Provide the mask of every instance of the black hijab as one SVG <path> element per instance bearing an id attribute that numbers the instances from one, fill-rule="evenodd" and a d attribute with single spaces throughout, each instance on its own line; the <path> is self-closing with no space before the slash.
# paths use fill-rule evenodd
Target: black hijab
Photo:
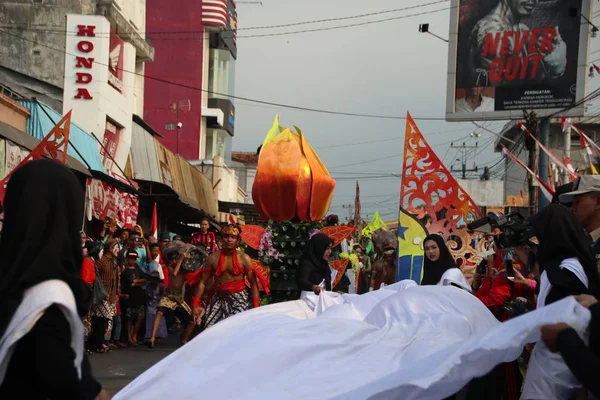
<path id="1" fill-rule="evenodd" d="M 457 268 L 456 262 L 450 253 L 443 238 L 439 235 L 435 234 L 431 234 L 425 238 L 423 245 L 428 241 L 433 241 L 439 246 L 440 255 L 437 261 L 432 261 L 426 256 L 424 256 L 424 266 L 423 277 L 421 281 L 421 285 L 436 285 L 441 279 L 444 272 L 452 268 Z"/>
<path id="2" fill-rule="evenodd" d="M 582 265 L 589 282 L 589 290 L 591 294 L 597 295 L 600 287 L 600 278 L 598 274 L 596 261 L 591 246 L 591 242 L 585 232 L 583 227 L 574 214 L 566 207 L 556 204 L 550 204 L 529 220 L 534 229 L 539 242 L 537 257 L 541 272 L 546 271 L 552 283 L 552 275 L 559 270 L 559 265 L 564 259 L 576 257 Z"/>
<path id="3" fill-rule="evenodd" d="M 309 241 L 304 253 L 304 262 L 307 262 L 311 264 L 321 271 L 325 277 L 326 284 L 330 291 L 331 283 L 331 275 L 328 261 L 323 259 L 323 256 L 328 247 L 334 243 L 333 239 L 326 235 L 321 233 L 316 233 Z"/>
<path id="4" fill-rule="evenodd" d="M 9 180 L 3 205 L 5 210 L 3 234 L 0 240 L 0 317 L 0 336 L 2 336 L 21 301 L 25 290 L 44 281 L 56 279 L 66 282 L 73 292 L 79 314 L 83 315 L 87 312 L 88 300 L 80 274 L 82 259 L 82 252 L 80 230 L 84 214 L 84 194 L 82 186 L 74 174 L 66 167 L 52 160 L 37 160 L 28 162 L 16 170 Z"/>
<path id="5" fill-rule="evenodd" d="M 328 247 L 334 243 L 333 239 L 324 234 L 317 233 L 310 239 L 307 247 L 305 253 L 305 258 L 309 260 L 312 264 L 320 269 L 329 269 L 329 265 L 328 261 L 323 259 L 323 256 Z"/>

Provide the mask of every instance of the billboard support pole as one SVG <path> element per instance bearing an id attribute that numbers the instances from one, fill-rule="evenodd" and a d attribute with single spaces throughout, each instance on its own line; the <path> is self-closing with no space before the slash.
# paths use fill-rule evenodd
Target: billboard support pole
<path id="1" fill-rule="evenodd" d="M 536 160 L 537 150 L 537 145 L 536 141 L 529 137 L 526 137 L 525 142 L 526 148 L 528 151 L 528 167 L 533 171 L 537 173 L 537 164 Z M 529 205 L 529 215 L 533 215 L 536 213 L 537 199 L 537 182 L 530 174 L 528 177 Z M 536 115 L 533 111 L 530 112 L 524 111 L 525 125 L 534 137 L 538 138 L 538 121 Z"/>
<path id="2" fill-rule="evenodd" d="M 571 127 L 570 123 L 568 123 L 564 132 L 563 131 L 564 137 L 564 148 L 565 156 L 570 159 L 571 155 L 570 153 L 571 145 Z M 568 171 L 564 171 L 563 178 L 563 183 L 565 184 L 569 182 L 570 182 L 570 175 Z"/>
<path id="3" fill-rule="evenodd" d="M 540 151 L 539 156 L 538 169 L 538 173 L 541 179 L 545 182 L 552 184 L 553 183 L 548 182 L 549 176 L 549 160 L 548 156 L 544 151 Z M 540 143 L 545 146 L 549 148 L 550 124 L 550 119 L 546 117 L 542 119 L 540 123 L 539 136 Z M 538 201 L 538 210 L 540 210 L 548 204 L 548 202 L 545 196 L 539 196 Z"/>

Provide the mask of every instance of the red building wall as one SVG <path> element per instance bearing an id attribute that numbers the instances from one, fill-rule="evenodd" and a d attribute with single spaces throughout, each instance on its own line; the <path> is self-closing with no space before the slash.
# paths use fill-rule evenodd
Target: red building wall
<path id="1" fill-rule="evenodd" d="M 203 33 L 204 29 L 201 20 L 201 1 L 193 0 L 179 0 L 175 3 L 159 0 L 146 0 L 146 36 L 155 50 L 155 61 L 145 64 L 144 120 L 164 136 L 159 141 L 172 151 L 177 153 L 177 146 L 181 156 L 187 159 L 200 159 L 201 101 L 202 97 Z M 175 102 L 188 99 L 191 103 L 191 111 L 179 112 L 179 120 L 183 125 L 179 132 L 179 140 L 177 130 L 166 130 L 165 125 L 178 123 L 176 115 L 169 107 Z"/>

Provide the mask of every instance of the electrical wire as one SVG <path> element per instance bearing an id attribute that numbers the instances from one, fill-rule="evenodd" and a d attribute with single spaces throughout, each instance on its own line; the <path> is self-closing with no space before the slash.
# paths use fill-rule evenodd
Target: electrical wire
<path id="1" fill-rule="evenodd" d="M 235 30 L 226 29 L 221 32 L 231 32 L 251 30 L 261 30 L 285 28 L 304 25 L 322 23 L 342 21 L 392 13 L 425 7 L 449 2 L 449 0 L 439 0 L 431 2 L 399 8 L 380 11 L 343 17 L 339 17 L 305 21 L 289 23 L 285 24 L 239 28 Z M 198 33 L 204 33 L 204 30 L 198 31 L 193 31 L 188 30 L 184 31 L 137 31 L 138 34 L 150 35 L 161 34 Z M 31 28 L 29 29 L 21 29 L 19 30 L 33 31 L 52 32 L 63 33 L 76 36 L 77 32 L 67 32 L 64 30 L 50 30 L 43 28 Z M 105 37 L 109 36 L 111 32 L 104 32 L 100 33 L 96 33 L 96 36 Z"/>
<path id="2" fill-rule="evenodd" d="M 312 108 L 273 102 L 220 93 L 179 83 L 160 78 L 150 76 L 140 73 L 123 69 L 122 71 L 133 75 L 143 77 L 151 80 L 206 93 L 218 96 L 255 103 L 274 106 L 281 108 L 305 111 L 324 114 L 345 116 L 367 118 L 397 120 L 406 120 L 406 117 L 400 116 L 380 115 L 359 113 L 345 112 Z M 6 34 L 50 49 L 71 56 L 76 57 L 76 55 L 54 47 L 1 30 L 0 34 Z M 445 121 L 445 117 L 413 117 L 414 120 L 441 121 Z M 108 64 L 94 61 L 96 64 L 108 67 Z"/>
<path id="3" fill-rule="evenodd" d="M 221 35 L 223 39 L 235 39 L 260 38 L 292 35 L 305 33 L 329 31 L 376 24 L 419 16 L 423 16 L 449 10 L 453 7 L 444 8 L 416 13 L 376 20 L 330 27 L 308 29 L 293 31 L 261 34 L 241 35 L 237 35 L 232 31 L 223 31 L 226 33 L 231 33 L 231 35 Z M 164 37 L 156 39 L 147 35 L 145 36 L 152 41 L 157 40 L 175 40 L 179 41 L 188 40 L 203 40 L 210 37 L 210 33 L 201 32 L 199 36 L 185 37 L 164 38 Z M 55 31 L 52 33 L 67 36 L 76 36 L 76 33 L 68 33 L 65 31 Z M 176 34 L 179 35 L 183 35 L 191 33 L 190 31 L 182 31 Z M 109 35 L 100 36 L 100 34 L 96 34 L 96 36 L 107 38 Z M 41 29 L 40 32 L 48 32 L 50 31 Z"/>

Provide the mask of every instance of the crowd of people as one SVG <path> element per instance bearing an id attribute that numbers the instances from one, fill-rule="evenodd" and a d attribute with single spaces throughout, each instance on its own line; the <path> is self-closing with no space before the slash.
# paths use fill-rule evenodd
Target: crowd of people
<path id="1" fill-rule="evenodd" d="M 258 281 L 262 279 L 249 256 L 237 250 L 241 239 L 240 226 L 224 225 L 219 238 L 209 230 L 208 220 L 202 222 L 200 232 L 189 238 L 162 234 L 157 238 L 144 235 L 140 225 L 131 230 L 120 229 L 109 219 L 95 240 L 79 230 L 83 214 L 83 189 L 71 171 L 56 162 L 35 160 L 18 169 L 8 184 L 4 204 L 5 216 L 0 244 L 0 371 L 0 397 L 40 398 L 105 399 L 110 397 L 92 376 L 87 355 L 145 343 L 152 348 L 170 332 L 181 328 L 181 344 L 223 319 L 259 305 Z M 424 265 L 421 285 L 452 285 L 473 294 L 502 322 L 573 295 L 592 314 L 588 335 L 583 337 L 565 322 L 541 327 L 541 340 L 526 347 L 518 360 L 500 365 L 484 377 L 476 378 L 464 390 L 470 398 L 501 399 L 569 399 L 586 389 L 588 398 L 600 395 L 600 385 L 594 377 L 595 366 L 600 365 L 598 341 L 600 278 L 600 176 L 583 176 L 573 183 L 560 188 L 554 202 L 527 220 L 538 241 L 525 240 L 510 247 L 497 245 L 478 266 L 472 280 L 468 283 L 442 237 L 433 233 L 423 240 Z M 335 284 L 329 261 L 340 254 L 332 239 L 320 232 L 311 236 L 297 272 L 297 282 L 303 295 L 332 291 L 367 293 L 395 282 L 398 247 L 388 238 L 376 243 L 372 253 L 361 244 L 344 244 L 346 252 L 351 248 L 359 265 L 358 274 L 348 271 L 355 282 Z"/>
<path id="2" fill-rule="evenodd" d="M 84 258 L 81 270 L 81 276 L 92 296 L 90 311 L 84 320 L 88 353 L 106 353 L 112 350 L 145 343 L 151 348 L 170 333 L 183 328 L 180 340 L 182 345 L 204 329 L 229 316 L 247 310 L 250 304 L 244 279 L 248 275 L 252 293 L 252 305 L 257 308 L 259 296 L 252 265 L 247 255 L 236 251 L 240 241 L 240 228 L 233 225 L 223 226 L 219 239 L 209 228 L 209 219 L 201 221 L 201 231 L 187 238 L 176 235 L 172 238 L 167 232 L 156 238 L 144 235 L 141 227 L 137 224 L 133 230 L 117 229 L 112 220 L 108 219 L 95 241 L 82 231 L 81 236 L 82 253 Z M 193 258 L 190 253 L 195 248 L 199 248 L 204 256 Z"/>

